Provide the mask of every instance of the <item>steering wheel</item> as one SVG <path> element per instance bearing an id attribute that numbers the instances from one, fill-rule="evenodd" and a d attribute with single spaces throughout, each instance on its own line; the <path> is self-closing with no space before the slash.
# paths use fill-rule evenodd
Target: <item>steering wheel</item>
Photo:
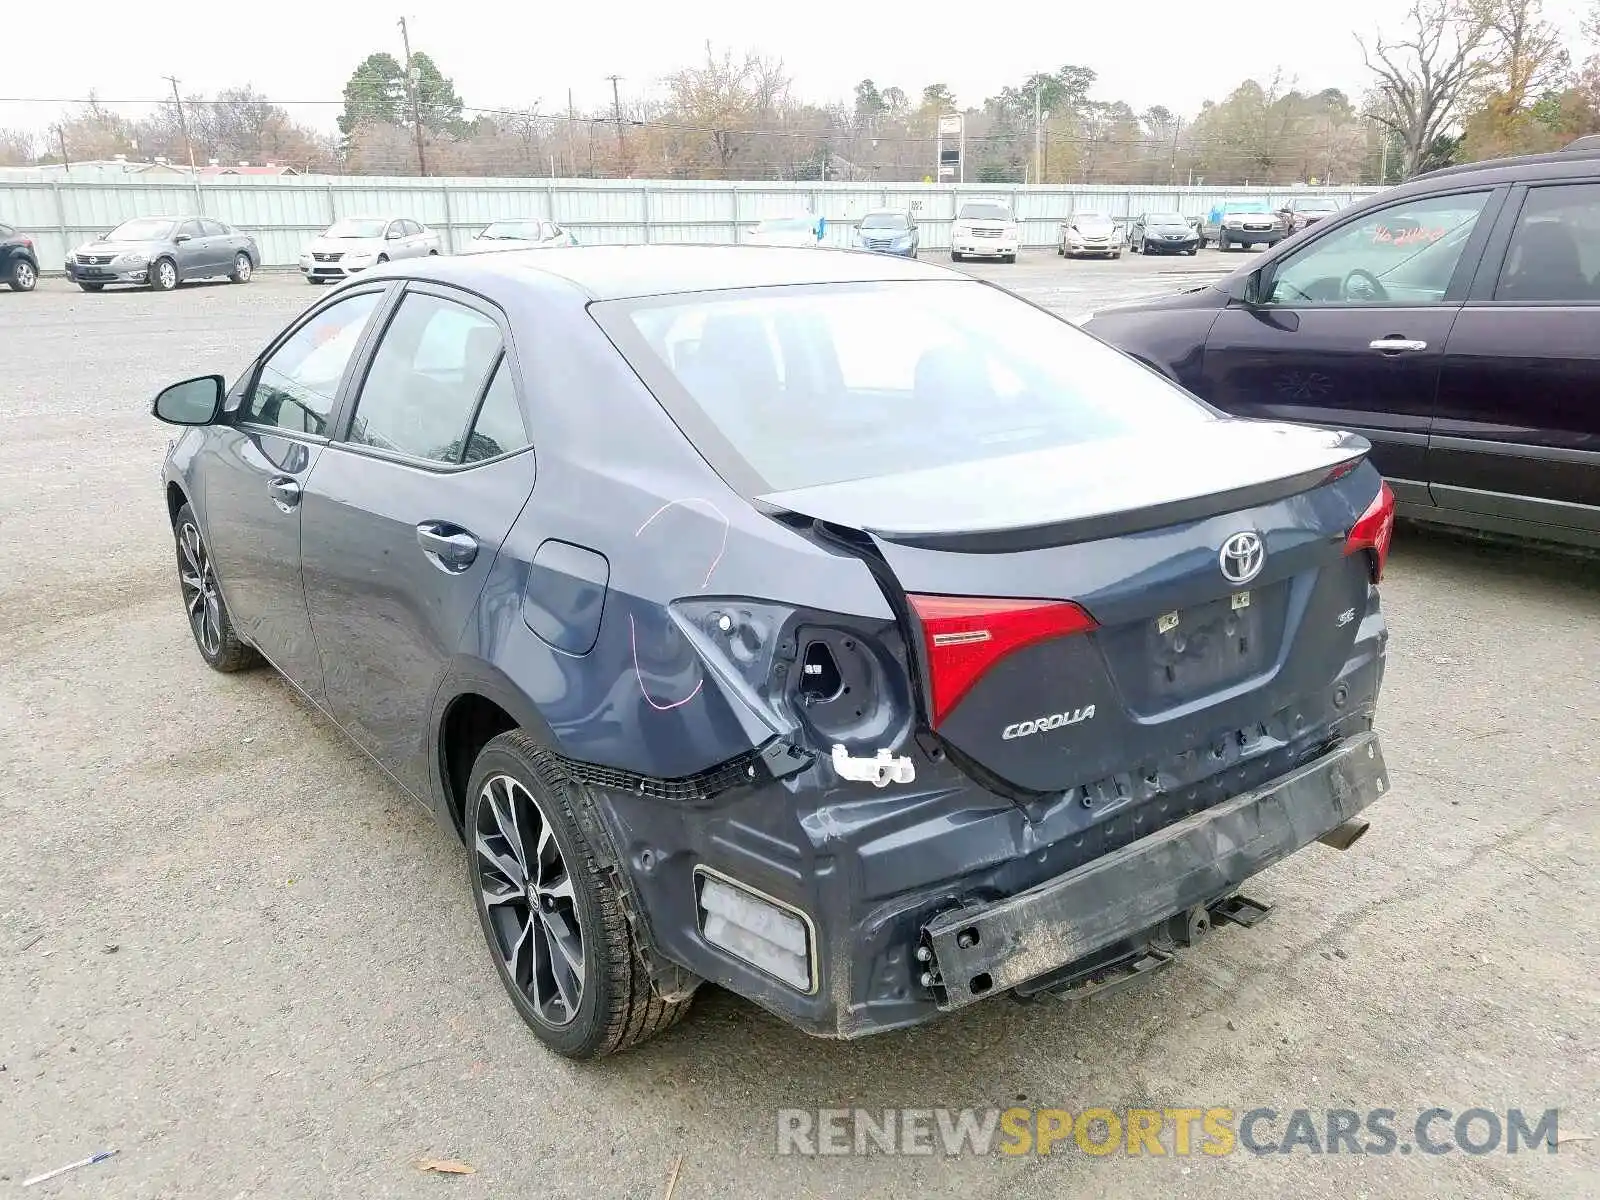
<path id="1" fill-rule="evenodd" d="M 1341 299 L 1361 303 L 1386 302 L 1389 297 L 1381 281 L 1371 272 L 1361 268 L 1355 268 L 1348 273 L 1341 286 Z"/>

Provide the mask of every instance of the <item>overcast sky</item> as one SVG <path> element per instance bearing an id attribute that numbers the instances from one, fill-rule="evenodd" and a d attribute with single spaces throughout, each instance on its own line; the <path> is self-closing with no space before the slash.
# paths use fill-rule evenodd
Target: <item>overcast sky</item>
<path id="1" fill-rule="evenodd" d="M 653 92 L 664 75 L 702 56 L 704 40 L 782 57 L 800 98 L 822 101 L 846 98 L 864 76 L 916 96 L 927 82 L 946 82 L 962 104 L 973 104 L 1032 73 L 1072 62 L 1098 72 L 1095 99 L 1128 101 L 1136 110 L 1161 103 L 1188 117 L 1204 99 L 1219 99 L 1245 77 L 1267 78 L 1277 68 L 1306 90 L 1334 86 L 1358 94 L 1365 80 L 1353 34 L 1399 21 L 1408 0 L 1341 0 L 1332 4 L 1248 3 L 1235 11 L 1277 18 L 1282 32 L 1257 37 L 1226 31 L 1220 7 L 1187 0 L 1138 0 L 1130 4 L 1039 3 L 816 5 L 719 0 L 671 3 L 480 5 L 440 0 L 277 0 L 240 11 L 216 0 L 166 0 L 156 5 L 32 5 L 13 13 L 11 46 L 29 51 L 8 55 L 0 79 L 0 97 L 61 98 L 149 99 L 165 92 L 164 74 L 178 75 L 186 95 L 249 83 L 276 100 L 337 100 L 354 65 L 374 50 L 401 51 L 397 17 L 409 18 L 413 48 L 430 53 L 469 106 L 565 109 L 569 87 L 580 109 L 610 102 L 609 73 L 621 74 L 623 96 Z M 58 115 L 61 106 L 0 102 L 0 125 L 42 128 Z M 1585 0 L 1546 0 L 1547 13 L 1575 37 Z M 338 108 L 291 108 L 306 122 L 331 129 Z M 1297 30 L 1285 18 L 1299 13 Z"/>

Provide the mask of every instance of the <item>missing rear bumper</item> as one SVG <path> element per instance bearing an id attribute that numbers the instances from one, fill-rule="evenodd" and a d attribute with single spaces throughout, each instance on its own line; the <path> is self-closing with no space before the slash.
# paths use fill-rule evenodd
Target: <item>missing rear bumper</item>
<path id="1" fill-rule="evenodd" d="M 925 980 L 942 1010 L 955 1009 L 1074 964 L 1127 939 L 1134 939 L 1173 916 L 1231 895 L 1247 879 L 1344 824 L 1387 790 L 1387 772 L 1376 734 L 1366 733 L 1256 790 L 1221 803 L 1034 888 L 990 905 L 964 907 L 941 914 L 923 928 L 920 957 L 926 964 Z"/>

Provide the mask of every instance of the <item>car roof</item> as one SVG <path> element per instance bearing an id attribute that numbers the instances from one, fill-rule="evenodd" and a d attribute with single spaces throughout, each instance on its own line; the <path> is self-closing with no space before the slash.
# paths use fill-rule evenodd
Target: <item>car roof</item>
<path id="1" fill-rule="evenodd" d="M 411 270 L 393 272 L 419 278 L 432 278 L 470 288 L 491 276 L 512 282 L 528 280 L 530 275 L 559 280 L 581 291 L 589 300 L 612 300 L 713 290 L 795 285 L 920 280 L 962 280 L 969 277 L 950 269 L 916 261 L 835 248 L 711 245 L 575 246 L 536 257 L 514 252 L 416 260 L 406 264 Z"/>
<path id="2" fill-rule="evenodd" d="M 1600 168 L 1600 148 L 1569 148 L 1548 153 L 1493 159 L 1443 168 L 1417 176 L 1401 186 L 1407 189 L 1446 178 L 1482 176 L 1485 183 L 1519 182 L 1532 175 L 1550 177 L 1594 175 Z"/>

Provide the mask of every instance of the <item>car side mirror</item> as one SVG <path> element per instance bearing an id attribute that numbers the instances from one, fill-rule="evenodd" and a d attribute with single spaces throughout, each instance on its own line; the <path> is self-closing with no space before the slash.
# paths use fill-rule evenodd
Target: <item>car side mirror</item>
<path id="1" fill-rule="evenodd" d="M 179 233 L 174 236 L 173 240 L 174 244 L 180 244 L 191 240 L 191 235 L 182 233 Z"/>
<path id="2" fill-rule="evenodd" d="M 182 426 L 203 426 L 215 422 L 225 395 L 225 379 L 220 375 L 207 375 L 183 381 L 169 386 L 157 394 L 152 410 L 154 416 L 165 423 Z"/>
<path id="3" fill-rule="evenodd" d="M 386 240 L 400 240 L 404 235 L 398 231 L 391 230 L 386 233 Z"/>

